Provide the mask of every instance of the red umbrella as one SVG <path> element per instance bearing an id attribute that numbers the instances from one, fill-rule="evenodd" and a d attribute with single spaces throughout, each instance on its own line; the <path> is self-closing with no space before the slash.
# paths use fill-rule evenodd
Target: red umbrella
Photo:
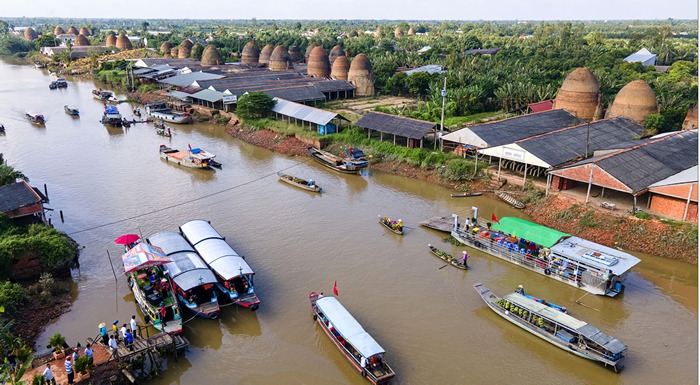
<path id="1" fill-rule="evenodd" d="M 124 234 L 115 239 L 114 242 L 121 245 L 127 245 L 135 242 L 141 238 L 138 234 Z"/>

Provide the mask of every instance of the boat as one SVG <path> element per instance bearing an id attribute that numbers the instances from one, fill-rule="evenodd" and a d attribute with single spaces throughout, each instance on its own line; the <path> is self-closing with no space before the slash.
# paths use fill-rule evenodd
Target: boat
<path id="1" fill-rule="evenodd" d="M 55 81 L 58 88 L 67 88 L 68 86 L 68 82 L 63 78 L 57 78 L 56 81 Z"/>
<path id="2" fill-rule="evenodd" d="M 429 249 L 432 254 L 448 263 L 453 266 L 460 269 L 464 270 L 468 270 L 468 254 L 466 262 L 463 258 L 460 262 L 460 260 L 456 259 L 451 255 L 440 250 L 430 244 L 428 244 Z"/>
<path id="3" fill-rule="evenodd" d="M 308 191 L 317 192 L 321 193 L 322 188 L 316 184 L 313 180 L 306 180 L 286 174 L 281 172 L 277 172 L 279 180 L 291 185 Z"/>
<path id="4" fill-rule="evenodd" d="M 399 235 L 403 235 L 404 234 L 403 229 L 403 222 L 400 218 L 398 221 L 392 221 L 389 217 L 385 216 L 383 218 L 380 214 L 379 217 L 379 223 L 392 232 Z"/>
<path id="5" fill-rule="evenodd" d="M 36 60 L 34 62 L 35 68 L 41 69 L 42 68 L 46 68 L 46 66 L 43 62 Z"/>
<path id="6" fill-rule="evenodd" d="M 587 359 L 598 362 L 619 372 L 624 368 L 624 360 L 628 347 L 620 341 L 605 334 L 594 326 L 516 293 L 511 293 L 500 298 L 480 283 L 475 283 L 474 287 L 486 304 L 501 317 L 536 336 L 568 352 Z"/>
<path id="7" fill-rule="evenodd" d="M 385 351 L 363 328 L 335 297 L 311 292 L 309 296 L 312 310 L 313 319 L 318 323 L 325 333 L 351 364 L 358 371 L 367 379 L 374 384 L 386 384 L 395 376 L 395 372 L 384 359 Z M 363 362 L 367 363 L 365 368 L 361 367 Z"/>
<path id="8" fill-rule="evenodd" d="M 136 107 L 138 108 L 134 108 L 133 111 L 132 111 L 135 116 L 139 117 L 141 116 L 141 112 L 140 108 Z"/>
<path id="9" fill-rule="evenodd" d="M 183 236 L 194 248 L 214 274 L 217 280 L 216 287 L 222 295 L 238 306 L 255 311 L 260 307 L 260 301 L 256 294 L 253 277 L 254 273 L 244 258 L 237 253 L 227 244 L 225 240 L 211 225 L 208 221 L 200 220 L 193 220 L 180 226 L 180 231 Z"/>
<path id="10" fill-rule="evenodd" d="M 192 121 L 192 116 L 188 113 L 176 111 L 168 107 L 166 103 L 160 102 L 145 105 L 145 108 L 148 115 L 155 119 L 158 119 L 164 122 L 166 121 L 170 123 L 179 124 L 184 124 L 188 123 Z"/>
<path id="11" fill-rule="evenodd" d="M 43 115 L 41 114 L 36 113 L 32 112 L 25 112 L 25 117 L 31 121 L 33 123 L 37 125 L 44 125 L 45 123 L 45 119 Z"/>
<path id="12" fill-rule="evenodd" d="M 454 219 L 451 236 L 463 244 L 526 269 L 563 283 L 597 295 L 615 297 L 624 291 L 624 282 L 629 272 L 640 260 L 630 254 L 524 220 L 512 217 L 504 217 L 493 223 L 481 218 L 468 220 L 469 225 L 465 228 L 460 228 L 458 215 L 453 214 Z"/>
<path id="13" fill-rule="evenodd" d="M 213 161 L 215 155 L 202 150 L 198 148 L 187 150 L 182 150 L 173 149 L 164 145 L 160 145 L 160 157 L 166 161 L 176 163 L 185 167 L 207 169 L 211 167 L 220 167 L 221 164 Z"/>
<path id="14" fill-rule="evenodd" d="M 546 306 L 550 307 L 563 313 L 567 313 L 568 315 L 568 310 L 566 307 L 557 305 L 540 298 L 530 295 L 523 293 L 519 293 L 529 299 L 530 299 Z"/>
<path id="15" fill-rule="evenodd" d="M 356 159 L 352 158 L 344 158 L 310 146 L 307 150 L 313 159 L 325 166 L 334 170 L 344 173 L 358 174 L 362 169 L 368 167 L 368 161 L 363 158 Z"/>
<path id="16" fill-rule="evenodd" d="M 3 124 L 0 124 L 0 134 L 5 134 L 5 128 Z"/>
<path id="17" fill-rule="evenodd" d="M 501 191 L 495 191 L 496 196 L 498 197 L 512 206 L 517 209 L 521 209 L 525 208 L 525 204 L 515 198 L 511 195 L 505 192 Z"/>
<path id="18" fill-rule="evenodd" d="M 147 323 L 159 331 L 171 334 L 177 334 L 182 332 L 182 318 L 177 299 L 172 289 L 172 284 L 166 275 L 162 274 L 162 270 L 154 268 L 172 260 L 167 257 L 162 249 L 145 243 L 137 243 L 122 256 L 122 260 L 127 277 L 127 281 L 138 305 L 142 312 Z M 159 287 L 153 288 L 150 277 L 155 271 L 156 281 Z"/>
<path id="19" fill-rule="evenodd" d="M 55 81 L 51 81 L 49 85 L 49 89 L 57 89 L 58 87 L 58 83 Z"/>
<path id="20" fill-rule="evenodd" d="M 110 125 L 116 127 L 123 127 L 123 120 L 122 116 L 119 112 L 118 107 L 110 105 L 105 105 L 103 115 L 100 122 L 106 125 Z"/>
<path id="21" fill-rule="evenodd" d="M 79 116 L 79 110 L 77 107 L 66 105 L 64 105 L 64 110 L 67 114 L 75 116 Z"/>
<path id="22" fill-rule="evenodd" d="M 160 247 L 172 261 L 161 266 L 163 270 L 170 278 L 174 292 L 182 307 L 203 318 L 216 319 L 221 312 L 215 287 L 217 280 L 214 274 L 202 259 L 181 234 L 174 232 L 161 232 L 151 236 L 147 240 L 149 244 Z"/>
<path id="23" fill-rule="evenodd" d="M 172 133 L 170 127 L 165 127 L 167 128 L 157 128 L 156 131 L 157 135 L 163 136 L 166 137 L 172 137 Z"/>
<path id="24" fill-rule="evenodd" d="M 470 197 L 481 196 L 482 194 L 482 192 L 478 192 L 470 193 L 465 192 L 461 193 L 455 193 L 451 194 L 451 197 Z"/>
<path id="25" fill-rule="evenodd" d="M 92 90 L 93 97 L 96 99 L 106 103 L 118 103 L 118 100 L 115 95 L 114 92 L 106 90 L 99 89 L 97 90 Z"/>
<path id="26" fill-rule="evenodd" d="M 353 159 L 365 159 L 366 157 L 365 153 L 361 150 L 359 148 L 353 147 L 349 147 L 349 148 L 345 150 L 345 151 L 348 156 L 349 157 Z"/>

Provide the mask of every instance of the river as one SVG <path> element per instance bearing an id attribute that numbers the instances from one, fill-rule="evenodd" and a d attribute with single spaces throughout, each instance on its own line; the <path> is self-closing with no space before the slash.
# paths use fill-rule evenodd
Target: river
<path id="1" fill-rule="evenodd" d="M 478 206 L 483 216 L 521 216 L 525 214 L 486 197 L 453 199 L 446 188 L 370 170 L 363 176 L 337 174 L 303 158 L 285 156 L 232 139 L 221 126 L 200 125 L 175 126 L 172 139 L 156 136 L 152 125 L 139 124 L 123 130 L 107 129 L 99 123 L 103 104 L 93 99 L 90 91 L 96 87 L 91 80 L 68 77 L 68 89 L 49 90 L 50 75 L 29 65 L 0 61 L 0 118 L 8 132 L 0 138 L 0 150 L 10 164 L 30 177 L 33 186 L 48 185 L 52 223 L 82 245 L 80 272 L 74 271 L 73 309 L 48 326 L 38 341 L 40 347 L 58 330 L 73 344 L 96 335 L 99 322 L 126 321 L 135 313 L 143 323 L 121 271 L 119 246 L 112 242 L 119 234 L 136 232 L 147 236 L 160 231 L 174 231 L 189 219 L 208 219 L 236 251 L 245 256 L 256 274 L 256 290 L 262 302 L 257 313 L 226 306 L 217 320 L 191 319 L 182 331 L 192 344 L 185 357 L 174 363 L 150 384 L 230 383 L 235 384 L 366 384 L 312 320 L 307 294 L 312 291 L 331 293 L 336 280 L 341 302 L 387 351 L 386 359 L 397 372 L 395 384 L 673 384 L 698 383 L 698 266 L 646 255 L 629 276 L 624 296 L 612 299 L 594 296 L 470 249 L 443 243 L 443 234 L 418 226 L 418 222 L 436 215 L 469 215 L 471 206 Z M 619 374 L 565 352 L 517 328 L 488 309 L 471 285 L 480 281 L 500 295 L 522 284 L 528 292 L 569 308 L 572 314 L 629 345 L 626 370 Z M 157 157 L 160 143 L 181 149 L 191 145 L 214 153 L 223 165 L 221 170 L 193 170 L 166 163 Z M 468 249 L 471 255 L 469 272 L 447 267 L 427 251 L 428 242 L 456 256 Z M 322 196 L 299 190 L 276 180 L 278 170 L 313 179 L 325 189 Z M 403 219 L 407 230 L 404 238 L 391 234 L 377 223 L 378 214 Z M 25 109 L 40 112 L 48 119 L 45 127 L 34 127 L 24 117 Z M 64 113 L 63 104 L 77 105 L 81 114 L 77 119 Z M 131 107 L 123 102 L 118 109 L 131 119 Z M 116 282 L 109 263 L 108 250 L 117 270 Z M 58 211 L 63 210 L 66 223 L 61 223 Z"/>

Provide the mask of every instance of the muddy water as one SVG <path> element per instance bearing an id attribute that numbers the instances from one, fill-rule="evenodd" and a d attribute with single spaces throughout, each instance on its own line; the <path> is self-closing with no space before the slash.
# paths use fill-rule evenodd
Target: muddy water
<path id="1" fill-rule="evenodd" d="M 387 351 L 387 359 L 397 372 L 397 384 L 507 383 L 530 384 L 570 383 L 575 384 L 697 384 L 698 267 L 647 255 L 630 276 L 624 297 L 615 299 L 597 297 L 471 250 L 470 270 L 466 272 L 445 266 L 426 251 L 429 242 L 457 256 L 464 249 L 442 242 L 442 234 L 416 225 L 433 215 L 468 214 L 472 205 L 479 206 L 483 215 L 523 215 L 519 212 L 485 197 L 454 199 L 446 189 L 413 180 L 370 171 L 362 176 L 336 174 L 302 158 L 287 157 L 245 144 L 226 135 L 223 128 L 203 125 L 175 126 L 172 140 L 157 136 L 152 126 L 138 125 L 125 130 L 110 130 L 98 123 L 103 105 L 91 98 L 92 81 L 70 78 L 67 90 L 48 90 L 48 73 L 5 62 L 0 65 L 0 116 L 8 132 L 0 141 L 0 149 L 12 165 L 30 176 L 34 186 L 48 185 L 52 222 L 83 245 L 80 273 L 74 273 L 76 298 L 71 311 L 47 327 L 38 344 L 42 345 L 58 330 L 74 342 L 97 334 L 97 324 L 117 319 L 121 322 L 138 313 L 118 264 L 119 247 L 111 241 L 120 234 L 137 231 L 145 235 L 174 229 L 190 219 L 208 219 L 247 260 L 256 273 L 256 285 L 263 306 L 254 313 L 226 306 L 218 320 L 193 319 L 184 326 L 184 335 L 193 343 L 188 353 L 152 383 L 313 384 L 365 384 L 311 319 L 307 295 L 311 291 L 332 292 L 333 281 L 337 281 L 341 301 Z M 569 354 L 522 331 L 488 310 L 471 286 L 479 281 L 501 295 L 522 284 L 529 292 L 570 308 L 572 314 L 630 345 L 626 371 L 620 375 Z M 196 145 L 216 154 L 224 169 L 209 172 L 185 169 L 158 159 L 158 146 L 163 143 L 178 148 Z M 324 195 L 310 194 L 277 181 L 275 172 L 279 170 L 302 177 L 311 177 L 324 188 Z M 404 238 L 389 233 L 377 224 L 377 214 L 403 219 L 408 229 Z M 47 116 L 46 128 L 36 128 L 23 119 L 24 110 L 35 110 Z M 79 106 L 82 116 L 73 119 L 62 111 L 64 103 Z M 108 250 L 116 264 L 117 282 L 109 265 Z M 130 118 L 131 106 L 120 104 L 121 113 Z M 66 223 L 59 221 L 58 210 L 64 211 Z"/>

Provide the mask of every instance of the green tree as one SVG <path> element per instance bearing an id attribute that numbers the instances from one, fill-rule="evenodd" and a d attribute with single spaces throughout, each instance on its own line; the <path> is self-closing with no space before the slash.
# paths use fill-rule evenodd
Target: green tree
<path id="1" fill-rule="evenodd" d="M 250 92 L 245 94 L 238 99 L 236 111 L 237 115 L 245 119 L 254 119 L 261 118 L 267 115 L 277 102 L 264 92 Z"/>
<path id="2" fill-rule="evenodd" d="M 197 43 L 195 43 L 192 47 L 190 54 L 190 58 L 196 60 L 201 60 L 203 54 L 204 48 L 201 44 Z"/>
<path id="3" fill-rule="evenodd" d="M 29 178 L 20 171 L 16 170 L 11 166 L 5 164 L 4 156 L 0 152 L 0 186 L 3 186 L 15 183 L 19 180 L 29 181 Z"/>

